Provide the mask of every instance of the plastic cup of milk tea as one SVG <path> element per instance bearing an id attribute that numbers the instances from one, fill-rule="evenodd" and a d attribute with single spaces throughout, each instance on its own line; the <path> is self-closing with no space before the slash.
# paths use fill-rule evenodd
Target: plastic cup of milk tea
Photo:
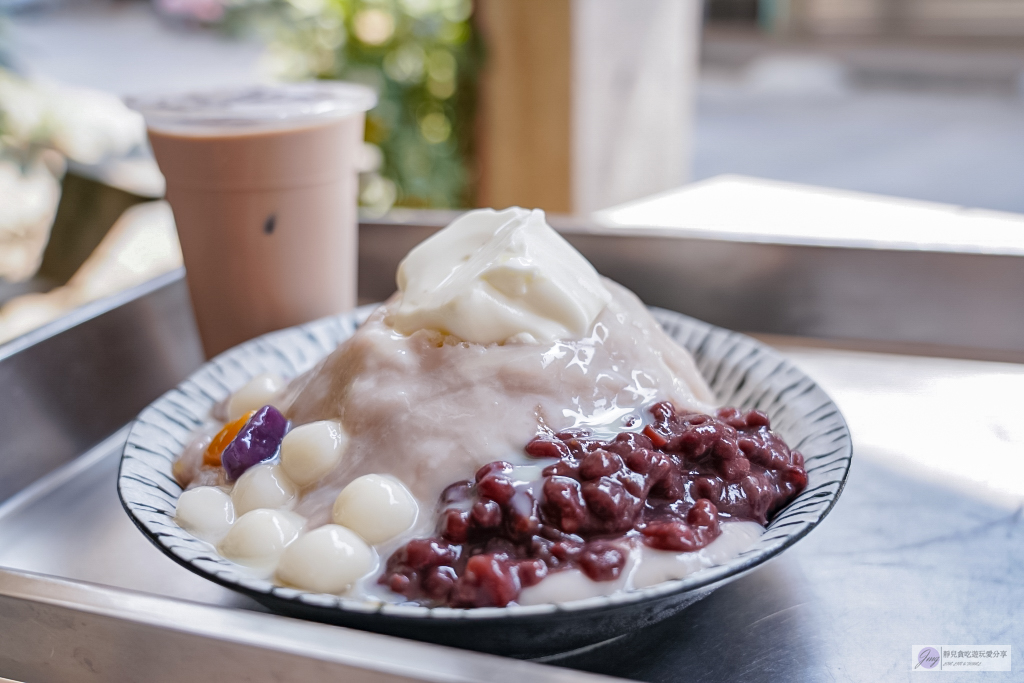
<path id="1" fill-rule="evenodd" d="M 166 180 L 166 197 L 172 208 L 184 258 L 188 287 L 207 358 L 263 333 L 349 310 L 355 306 L 357 269 L 357 162 L 363 139 L 365 112 L 377 103 L 373 90 L 356 84 L 319 81 L 134 99 L 128 103 L 144 115 L 154 156 Z"/>

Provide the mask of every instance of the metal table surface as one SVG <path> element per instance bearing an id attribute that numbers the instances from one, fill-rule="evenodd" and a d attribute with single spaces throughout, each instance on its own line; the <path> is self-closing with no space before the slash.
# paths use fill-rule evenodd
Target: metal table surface
<path id="1" fill-rule="evenodd" d="M 785 554 L 666 622 L 588 651 L 546 660 L 555 666 L 644 681 L 896 681 L 911 678 L 909 652 L 913 643 L 1021 645 L 1024 625 L 1016 616 L 1024 598 L 1024 543 L 1020 523 L 1024 481 L 1024 365 L 905 356 L 783 344 L 780 348 L 824 387 L 841 407 L 852 429 L 856 453 L 849 482 L 836 508 L 819 528 Z M 254 602 L 200 579 L 163 557 L 134 529 L 118 503 L 114 486 L 121 432 L 0 507 L 0 566 L 245 610 L 262 610 Z M 945 680 L 1024 680 L 1020 664 L 1014 673 L 945 673 Z M 184 325 L 177 334 L 194 335 L 194 329 Z"/>

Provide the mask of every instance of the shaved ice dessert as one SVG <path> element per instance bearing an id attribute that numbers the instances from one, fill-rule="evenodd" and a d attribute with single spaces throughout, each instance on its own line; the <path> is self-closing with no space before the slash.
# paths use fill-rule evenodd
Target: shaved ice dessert
<path id="1" fill-rule="evenodd" d="M 772 432 L 767 414 L 720 407 L 688 352 L 670 339 L 635 295 L 604 277 L 545 222 L 543 211 L 516 209 L 470 211 L 411 251 L 397 270 L 398 291 L 315 368 L 289 381 L 270 375 L 259 375 L 225 400 L 175 464 L 175 475 L 184 488 L 177 507 L 178 524 L 248 571 L 296 588 L 374 601 L 465 608 L 568 601 L 642 588 L 725 562 L 755 542 L 769 520 L 807 485 L 802 457 Z"/>

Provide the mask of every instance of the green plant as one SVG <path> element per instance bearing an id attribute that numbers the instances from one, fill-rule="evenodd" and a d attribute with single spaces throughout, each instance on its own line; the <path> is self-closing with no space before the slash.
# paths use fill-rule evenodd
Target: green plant
<path id="1" fill-rule="evenodd" d="M 229 0 L 222 19 L 224 28 L 237 32 L 257 32 L 268 40 L 268 65 L 274 75 L 287 79 L 341 79 L 368 84 L 378 92 L 380 104 L 367 115 L 366 142 L 379 148 L 381 160 L 378 171 L 364 174 L 361 184 L 361 203 L 384 210 L 393 202 L 401 206 L 445 208 L 472 205 L 474 183 L 473 150 L 476 85 L 482 50 L 471 22 L 471 0 Z"/>

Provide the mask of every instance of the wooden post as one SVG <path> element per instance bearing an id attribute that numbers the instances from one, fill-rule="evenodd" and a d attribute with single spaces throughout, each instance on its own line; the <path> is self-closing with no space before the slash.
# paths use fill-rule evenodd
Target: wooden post
<path id="1" fill-rule="evenodd" d="M 572 210 L 571 159 L 571 0 L 479 0 L 476 7 L 478 24 L 483 34 L 487 60 L 480 88 L 478 159 L 481 174 L 478 195 L 478 205 L 502 208 L 512 205 L 543 208 L 553 212 L 568 212 Z"/>
<path id="2" fill-rule="evenodd" d="M 478 157 L 480 173 L 478 205 L 502 208 L 511 205 L 582 214 L 678 186 L 688 180 L 693 101 L 700 19 L 700 0 L 476 0 L 477 20 L 485 42 L 487 59 L 480 90 Z"/>

